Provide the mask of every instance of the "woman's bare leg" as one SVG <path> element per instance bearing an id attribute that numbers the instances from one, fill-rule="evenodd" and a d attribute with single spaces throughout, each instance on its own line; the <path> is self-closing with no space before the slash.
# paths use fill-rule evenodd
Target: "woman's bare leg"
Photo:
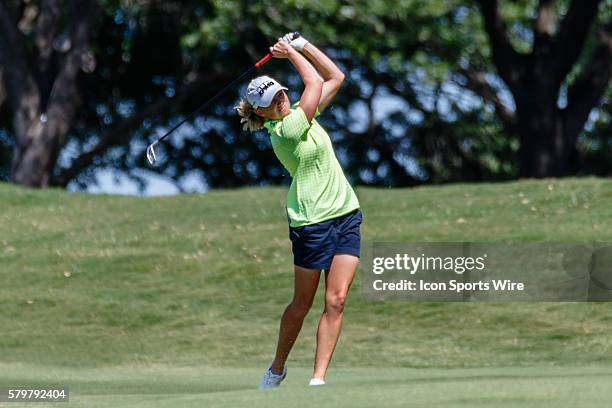
<path id="1" fill-rule="evenodd" d="M 345 300 L 355 275 L 356 268 L 360 259 L 354 255 L 344 254 L 338 254 L 334 256 L 330 270 L 325 272 L 325 282 L 326 286 L 325 299 L 325 307 L 320 320 L 317 333 L 317 344 L 313 378 L 324 379 L 326 371 L 329 365 L 330 361 L 341 331 L 344 306 Z"/>
<path id="2" fill-rule="evenodd" d="M 271 367 L 273 372 L 277 374 L 282 372 L 288 356 L 302 327 L 303 321 L 313 303 L 320 277 L 320 270 L 316 269 L 308 269 L 297 266 L 294 266 L 294 295 L 291 303 L 286 307 L 281 320 L 276 355 Z"/>

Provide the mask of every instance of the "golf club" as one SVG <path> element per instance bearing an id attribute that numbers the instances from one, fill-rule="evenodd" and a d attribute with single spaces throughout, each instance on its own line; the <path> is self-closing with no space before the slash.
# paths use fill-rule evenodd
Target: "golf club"
<path id="1" fill-rule="evenodd" d="M 249 75 L 254 71 L 262 66 L 272 58 L 272 54 L 268 53 L 251 67 L 237 78 L 227 85 L 211 98 L 190 114 L 178 124 L 174 126 L 171 130 L 167 132 L 156 140 L 148 147 L 146 152 L 148 161 L 152 165 L 156 164 L 155 146 L 162 141 L 168 136 L 197 113 L 203 110 L 229 89 Z M 292 40 L 297 38 L 301 35 L 296 31 L 293 35 Z"/>

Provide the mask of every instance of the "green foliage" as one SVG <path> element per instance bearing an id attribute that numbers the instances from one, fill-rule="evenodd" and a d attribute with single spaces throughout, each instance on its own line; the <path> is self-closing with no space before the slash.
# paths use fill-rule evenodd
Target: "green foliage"
<path id="1" fill-rule="evenodd" d="M 298 31 L 331 55 L 347 75 L 346 82 L 321 120 L 329 130 L 350 179 L 357 183 L 373 185 L 402 185 L 463 180 L 502 180 L 516 176 L 517 131 L 496 113 L 491 102 L 469 90 L 462 72 L 470 67 L 484 72 L 510 112 L 514 109 L 514 101 L 492 67 L 490 46 L 476 2 L 464 0 L 287 1 L 220 1 L 152 2 L 107 0 L 101 2 L 102 9 L 91 43 L 98 63 L 95 73 L 80 76 L 81 107 L 55 172 L 57 177 L 72 166 L 74 158 L 87 151 L 101 137 L 135 115 L 141 123 L 99 155 L 71 181 L 77 185 L 91 184 L 97 168 L 106 167 L 125 172 L 136 180 L 143 180 L 138 170 L 146 166 L 143 154 L 146 145 L 206 100 L 267 52 L 267 47 L 286 31 Z M 209 186 L 234 186 L 288 182 L 287 175 L 274 156 L 265 135 L 243 135 L 233 110 L 241 92 L 238 88 L 177 133 L 168 146 L 160 146 L 161 166 L 155 170 L 178 182 L 194 172 L 202 175 Z M 532 42 L 531 34 L 537 2 L 533 0 L 503 1 L 501 11 L 513 44 L 520 52 L 529 52 Z M 262 70 L 290 85 L 292 99 L 298 98 L 302 85 L 287 61 L 273 60 Z M 200 81 L 205 84 L 197 91 L 175 101 L 171 108 L 141 117 L 137 115 L 166 97 L 178 94 L 184 85 Z M 12 146 L 11 119 L 5 106 L 0 107 L 0 125 L 9 135 L 0 139 L 0 151 L 9 152 Z M 566 89 L 584 68 L 595 44 L 591 35 L 577 65 L 566 81 Z M 598 25 L 610 20 L 610 0 L 605 0 L 599 12 Z M 597 162 L 597 174 L 610 173 L 609 161 Z M 556 10 L 562 17 L 570 1 L 556 1 Z M 0 153 L 0 168 L 7 169 L 10 158 Z M 597 128 L 609 126 L 609 115 L 601 115 L 603 121 Z M 588 139 L 595 128 L 588 127 L 583 134 Z M 602 105 L 603 112 L 609 105 L 609 95 Z M 588 164 L 582 173 L 594 171 Z M 605 152 L 594 152 L 602 160 Z"/>
<path id="2" fill-rule="evenodd" d="M 473 158 L 473 166 L 467 166 L 467 159 L 452 152 L 466 150 L 457 146 L 467 137 L 469 145 L 485 147 L 492 128 L 507 138 L 505 145 L 516 143 L 513 135 L 508 135 L 495 117 L 477 112 L 483 109 L 476 97 L 460 100 L 454 96 L 438 92 L 442 85 L 450 81 L 452 73 L 468 60 L 486 61 L 487 55 L 477 54 L 488 47 L 486 37 L 478 28 L 479 20 L 474 8 L 457 1 L 408 1 L 398 2 L 379 1 L 375 2 L 316 2 L 302 11 L 294 3 L 260 2 L 241 11 L 254 13 L 249 20 L 254 21 L 260 31 L 270 37 L 274 33 L 297 29 L 320 47 L 337 51 L 338 59 L 348 74 L 348 83 L 334 100 L 335 112 L 335 139 L 339 148 L 355 154 L 343 159 L 349 174 L 357 183 L 368 184 L 403 185 L 427 181 L 509 178 L 515 171 L 511 152 L 499 155 L 500 150 L 486 151 L 469 148 L 467 154 Z M 349 114 L 357 99 L 376 110 L 371 97 L 385 90 L 405 102 L 404 108 L 367 127 L 378 130 L 368 135 L 342 129 L 355 120 Z M 404 127 L 403 137 L 408 140 L 403 148 L 394 146 L 394 155 L 388 154 L 375 145 L 387 144 L 396 145 L 389 135 L 390 127 Z M 439 127 L 436 123 L 442 125 L 450 136 L 444 148 L 435 152 L 417 147 L 426 139 L 445 137 L 438 133 Z M 226 2 L 216 12 L 219 28 L 240 25 L 238 21 L 230 22 L 236 16 Z M 412 158 L 423 164 L 431 160 L 434 154 L 445 157 L 439 166 L 422 166 L 419 175 L 410 175 L 405 163 Z M 452 106 L 453 115 L 440 112 L 437 104 L 428 103 L 433 98 Z M 403 175 L 394 175 L 376 170 L 386 167 L 404 168 Z M 378 159 L 371 163 L 364 163 L 363 156 L 357 152 L 372 152 Z M 410 120 L 417 112 L 427 119 L 421 121 Z M 469 125 L 470 116 L 482 118 L 487 122 L 472 121 Z M 505 165 L 491 165 L 491 156 Z M 469 127 L 471 131 L 459 136 L 460 131 Z M 446 167 L 451 160 L 456 166 Z M 372 121 L 364 117 L 356 119 Z"/>

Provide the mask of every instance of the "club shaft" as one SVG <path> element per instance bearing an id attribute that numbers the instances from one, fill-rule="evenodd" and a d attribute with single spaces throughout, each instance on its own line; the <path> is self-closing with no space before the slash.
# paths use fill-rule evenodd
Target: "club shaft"
<path id="1" fill-rule="evenodd" d="M 200 106 L 164 135 L 156 140 L 150 147 L 153 147 L 157 143 L 161 142 L 183 124 L 192 118 L 198 113 L 210 105 L 229 89 L 249 75 L 255 70 L 261 67 L 273 57 L 272 53 L 268 53 L 242 74 L 227 85 L 211 98 Z M 297 31 L 292 36 L 292 40 L 301 36 Z"/>
<path id="2" fill-rule="evenodd" d="M 271 58 L 271 54 L 268 54 L 254 65 L 242 74 L 227 85 L 211 98 L 200 106 L 169 131 L 161 137 L 155 142 L 160 142 L 172 133 L 179 127 L 198 113 L 207 107 L 219 98 L 223 94 L 229 89 L 233 87 L 237 83 L 243 80 L 246 76 L 250 75 L 253 71 L 260 67 Z"/>

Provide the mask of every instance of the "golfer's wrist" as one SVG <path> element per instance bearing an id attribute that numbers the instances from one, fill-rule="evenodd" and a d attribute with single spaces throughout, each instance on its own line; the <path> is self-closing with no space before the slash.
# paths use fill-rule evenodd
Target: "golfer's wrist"
<path id="1" fill-rule="evenodd" d="M 306 49 L 310 48 L 311 50 L 312 46 L 312 45 L 308 40 L 304 45 L 301 50 L 302 52 L 309 51 L 311 51 Z"/>

